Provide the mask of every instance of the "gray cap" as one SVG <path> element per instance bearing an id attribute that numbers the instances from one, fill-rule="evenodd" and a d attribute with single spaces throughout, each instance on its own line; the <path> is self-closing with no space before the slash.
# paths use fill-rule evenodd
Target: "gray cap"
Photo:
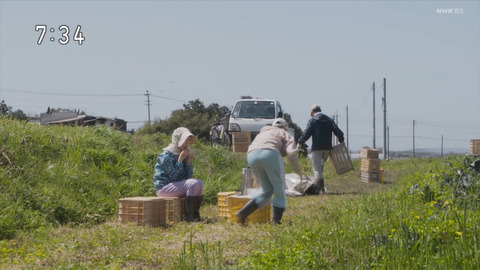
<path id="1" fill-rule="evenodd" d="M 311 106 L 311 111 L 314 112 L 321 112 L 321 109 L 319 105 L 317 104 L 315 104 Z"/>

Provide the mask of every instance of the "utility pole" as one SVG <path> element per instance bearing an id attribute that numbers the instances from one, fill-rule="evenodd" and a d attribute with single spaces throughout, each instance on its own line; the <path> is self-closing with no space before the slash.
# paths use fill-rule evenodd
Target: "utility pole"
<path id="1" fill-rule="evenodd" d="M 383 88 L 384 95 L 382 100 L 384 117 L 384 138 L 384 160 L 387 159 L 387 150 L 386 152 L 387 146 L 387 132 L 386 115 L 386 78 L 384 78 L 384 90 Z"/>
<path id="2" fill-rule="evenodd" d="M 375 82 L 373 82 L 372 91 L 373 89 L 373 148 L 376 149 L 376 145 L 375 138 L 376 134 L 375 129 Z"/>
<path id="3" fill-rule="evenodd" d="M 413 120 L 413 158 L 415 158 L 415 120 Z"/>
<path id="4" fill-rule="evenodd" d="M 346 106 L 346 131 L 347 139 L 346 137 L 347 150 L 349 150 L 349 123 L 348 106 Z"/>
<path id="5" fill-rule="evenodd" d="M 150 111 L 151 104 L 150 101 L 150 95 L 148 90 L 147 89 L 146 94 L 143 95 L 147 96 L 147 105 L 146 103 L 148 110 L 148 122 L 149 126 L 151 124 Z"/>
<path id="6" fill-rule="evenodd" d="M 338 115 L 336 112 L 333 116 L 334 123 L 335 122 L 338 126 Z M 338 144 L 338 138 L 336 136 L 332 136 L 333 143 L 334 145 Z"/>
<path id="7" fill-rule="evenodd" d="M 441 141 L 441 156 L 442 158 L 444 154 L 443 153 L 443 149 L 444 149 L 443 145 L 444 143 L 443 136 L 442 134 Z"/>
<path id="8" fill-rule="evenodd" d="M 387 125 L 387 147 L 388 159 L 390 159 L 390 149 L 389 151 L 390 147 L 390 139 L 389 132 L 389 128 Z"/>

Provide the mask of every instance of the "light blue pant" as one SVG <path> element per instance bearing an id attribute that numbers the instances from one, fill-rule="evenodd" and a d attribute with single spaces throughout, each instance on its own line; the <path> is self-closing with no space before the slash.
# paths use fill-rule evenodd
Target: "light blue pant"
<path id="1" fill-rule="evenodd" d="M 281 155 L 273 149 L 258 149 L 252 151 L 247 154 L 247 160 L 255 175 L 258 183 L 262 189 L 262 192 L 253 198 L 258 206 L 260 208 L 270 203 L 270 200 L 273 194 L 272 206 L 286 209 L 286 197 L 285 178 L 284 161 Z"/>
<path id="2" fill-rule="evenodd" d="M 314 150 L 316 151 L 312 151 L 312 166 L 315 180 L 325 179 L 324 178 L 323 173 L 324 169 L 324 165 L 327 160 L 331 151 L 329 150 Z"/>

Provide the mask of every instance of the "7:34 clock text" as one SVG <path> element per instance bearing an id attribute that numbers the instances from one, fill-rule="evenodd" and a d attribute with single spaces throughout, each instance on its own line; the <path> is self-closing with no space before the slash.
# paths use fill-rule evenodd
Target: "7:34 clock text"
<path id="1" fill-rule="evenodd" d="M 66 25 L 62 25 L 57 28 L 60 32 L 60 37 L 58 38 L 58 42 L 62 45 L 67 45 L 70 41 L 70 28 Z M 85 38 L 81 30 L 81 25 L 77 25 L 76 29 L 72 38 L 73 40 L 78 42 L 78 45 L 82 45 L 85 40 Z M 35 25 L 35 31 L 41 31 L 38 39 L 37 42 L 38 45 L 41 45 L 46 35 L 47 31 L 47 25 Z M 52 27 L 48 30 L 52 33 L 52 36 L 56 29 Z M 51 36 L 49 39 L 51 42 L 55 42 L 55 37 Z"/>

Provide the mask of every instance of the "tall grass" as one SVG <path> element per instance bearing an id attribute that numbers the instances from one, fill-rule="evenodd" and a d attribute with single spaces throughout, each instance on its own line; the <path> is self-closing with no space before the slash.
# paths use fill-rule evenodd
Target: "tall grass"
<path id="1" fill-rule="evenodd" d="M 0 188 L 2 195 L 0 199 L 0 239 L 13 238 L 17 231 L 34 229 L 52 225 L 75 224 L 100 224 L 118 212 L 118 198 L 136 196 L 154 196 L 152 177 L 157 156 L 170 142 L 171 136 L 163 134 L 145 135 L 131 135 L 101 127 L 78 127 L 46 126 L 0 118 Z M 198 155 L 194 162 L 195 169 L 194 176 L 205 181 L 205 203 L 216 203 L 216 193 L 222 190 L 236 190 L 238 184 L 235 177 L 247 163 L 242 155 L 226 155 L 227 149 L 208 147 L 201 142 L 192 147 Z M 227 165 L 230 169 L 228 173 L 223 170 Z"/>

